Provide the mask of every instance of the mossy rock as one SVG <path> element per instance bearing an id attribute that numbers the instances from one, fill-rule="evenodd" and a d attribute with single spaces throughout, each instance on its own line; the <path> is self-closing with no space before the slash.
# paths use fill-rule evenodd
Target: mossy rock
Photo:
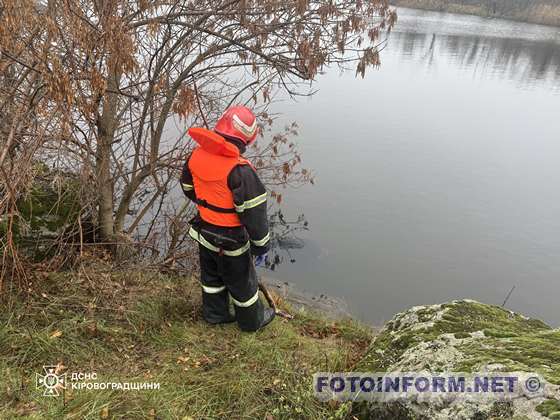
<path id="1" fill-rule="evenodd" d="M 91 226 L 90 218 L 84 216 L 81 194 L 82 186 L 77 176 L 73 174 L 49 169 L 46 165 L 38 162 L 35 166 L 35 177 L 30 189 L 22 193 L 17 202 L 19 217 L 14 221 L 13 230 L 13 239 L 19 249 L 37 261 L 50 255 L 53 241 L 62 235 L 71 233 L 77 225 L 78 216 L 82 213 L 83 225 L 89 227 Z M 8 228 L 8 219 L 6 215 L 0 215 L 0 237 L 6 236 Z"/>
<path id="2" fill-rule="evenodd" d="M 58 234 L 69 223 L 77 220 L 81 207 L 79 194 L 80 188 L 79 180 L 72 174 L 55 171 L 48 172 L 44 171 L 40 171 L 39 175 L 35 178 L 33 186 L 30 190 L 18 200 L 18 207 L 21 217 L 31 231 L 41 231 L 47 234 Z"/>
<path id="3" fill-rule="evenodd" d="M 554 399 L 547 399 L 535 408 L 542 415 L 548 418 L 556 419 L 560 419 L 560 400 Z"/>
<path id="4" fill-rule="evenodd" d="M 546 381 L 546 397 L 560 397 L 560 330 L 552 328 L 540 320 L 532 319 L 497 306 L 483 304 L 472 300 L 462 300 L 438 305 L 414 307 L 395 316 L 373 341 L 367 354 L 355 371 L 365 372 L 457 372 L 470 373 L 500 371 L 505 372 L 536 373 Z M 425 403 L 406 402 L 404 406 L 412 414 L 401 418 L 446 418 L 450 416 L 457 419 L 524 418 L 542 418 L 543 409 L 537 411 L 537 406 L 545 400 L 543 396 L 531 400 L 524 398 L 516 399 L 510 404 L 494 404 L 490 402 L 475 404 L 452 402 L 446 407 L 432 407 Z M 560 407 L 549 402 L 544 405 L 548 419 L 560 412 Z M 367 407 L 373 413 L 379 413 L 380 404 L 371 404 Z M 362 403 L 358 411 L 363 413 L 365 407 Z M 399 414 L 404 410 L 400 401 Z"/>

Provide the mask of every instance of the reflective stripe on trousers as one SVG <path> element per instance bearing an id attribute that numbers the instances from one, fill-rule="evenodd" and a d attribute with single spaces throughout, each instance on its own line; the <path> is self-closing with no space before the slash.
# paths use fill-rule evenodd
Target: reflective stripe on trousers
<path id="1" fill-rule="evenodd" d="M 220 293 L 226 289 L 226 287 L 224 286 L 217 287 L 207 286 L 201 284 L 202 288 L 205 293 L 211 294 L 215 294 Z"/>
<path id="2" fill-rule="evenodd" d="M 189 235 L 195 240 L 208 249 L 216 253 L 220 252 L 220 248 L 216 247 L 211 243 L 202 235 L 198 232 L 192 227 L 191 227 L 189 231 Z M 249 240 L 247 243 L 241 247 L 235 250 L 223 250 L 223 254 L 227 256 L 239 256 L 243 254 L 249 250 L 250 246 Z"/>
<path id="3" fill-rule="evenodd" d="M 257 292 L 248 300 L 244 302 L 239 301 L 232 297 L 231 298 L 234 304 L 239 307 L 243 307 L 245 308 L 250 306 L 254 304 L 259 298 L 259 292 L 257 289 Z"/>
<path id="4" fill-rule="evenodd" d="M 249 300 L 243 302 L 237 300 L 230 294 L 232 301 L 236 306 L 241 307 L 248 307 L 254 304 L 258 300 L 259 296 L 258 290 Z M 213 287 L 209 286 L 201 285 L 204 293 L 211 294 L 217 294 L 222 292 L 227 289 L 225 286 L 217 287 Z"/>

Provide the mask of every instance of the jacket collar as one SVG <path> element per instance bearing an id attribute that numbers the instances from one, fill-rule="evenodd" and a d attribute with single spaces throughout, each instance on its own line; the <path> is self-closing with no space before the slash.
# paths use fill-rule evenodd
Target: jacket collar
<path id="1" fill-rule="evenodd" d="M 241 141 L 240 140 L 233 137 L 222 135 L 226 141 L 236 146 L 238 149 L 241 155 L 246 152 L 246 145 Z"/>
<path id="2" fill-rule="evenodd" d="M 230 141 L 226 141 L 224 137 L 214 132 L 204 128 L 196 127 L 188 129 L 188 133 L 200 146 L 200 147 L 209 153 L 229 157 L 239 157 L 241 152 L 239 147 Z"/>

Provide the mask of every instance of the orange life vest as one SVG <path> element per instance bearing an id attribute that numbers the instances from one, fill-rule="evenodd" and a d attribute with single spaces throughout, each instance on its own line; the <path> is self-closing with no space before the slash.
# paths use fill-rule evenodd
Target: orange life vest
<path id="1" fill-rule="evenodd" d="M 229 188 L 227 180 L 232 169 L 238 165 L 250 165 L 249 161 L 240 156 L 239 148 L 228 142 L 221 136 L 214 132 L 201 128 L 192 128 L 188 130 L 189 134 L 199 145 L 192 153 L 188 163 L 193 179 L 193 184 L 196 197 L 196 201 L 200 216 L 205 221 L 214 225 L 228 227 L 236 227 L 242 225 L 236 211 L 232 192 Z"/>

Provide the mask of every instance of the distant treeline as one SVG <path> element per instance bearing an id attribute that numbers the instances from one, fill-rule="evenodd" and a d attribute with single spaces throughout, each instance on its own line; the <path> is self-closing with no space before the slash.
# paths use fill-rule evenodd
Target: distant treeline
<path id="1" fill-rule="evenodd" d="M 487 17 L 492 17 L 509 19 L 527 22 L 551 25 L 560 26 L 560 0 L 392 0 L 392 3 L 397 6 L 440 11 L 469 14 Z"/>

